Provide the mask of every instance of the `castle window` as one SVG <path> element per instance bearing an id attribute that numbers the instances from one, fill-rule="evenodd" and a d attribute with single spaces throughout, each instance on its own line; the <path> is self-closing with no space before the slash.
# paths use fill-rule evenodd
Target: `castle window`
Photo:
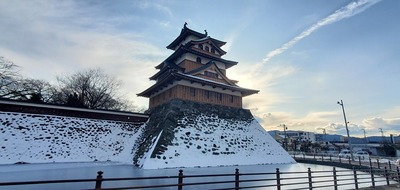
<path id="1" fill-rule="evenodd" d="M 231 94 L 230 98 L 230 102 L 233 103 L 234 102 L 234 98 Z"/>
<path id="2" fill-rule="evenodd" d="M 207 71 L 206 72 L 205 70 L 204 75 L 209 77 L 218 78 L 218 74 L 213 72 Z"/>
<path id="3" fill-rule="evenodd" d="M 213 48 L 212 47 L 211 52 L 215 54 L 215 49 Z"/>
<path id="4" fill-rule="evenodd" d="M 197 57 L 196 60 L 197 63 L 201 63 L 201 58 L 199 57 Z"/>
<path id="5" fill-rule="evenodd" d="M 194 97 L 196 94 L 196 89 L 194 88 L 190 88 L 190 95 Z"/>
<path id="6" fill-rule="evenodd" d="M 210 92 L 206 90 L 204 92 L 204 97 L 208 99 L 209 99 L 210 96 Z"/>
<path id="7" fill-rule="evenodd" d="M 204 45 L 200 44 L 198 45 L 199 49 L 202 49 L 203 51 L 203 46 Z"/>
<path id="8" fill-rule="evenodd" d="M 207 46 L 205 46 L 205 51 L 208 51 L 209 53 L 209 47 Z"/>

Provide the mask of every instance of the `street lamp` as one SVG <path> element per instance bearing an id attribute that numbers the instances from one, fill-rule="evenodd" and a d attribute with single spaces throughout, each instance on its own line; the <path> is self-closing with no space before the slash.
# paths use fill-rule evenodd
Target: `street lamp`
<path id="1" fill-rule="evenodd" d="M 348 127 L 347 123 L 348 124 L 345 113 L 344 105 L 342 100 L 341 99 L 339 103 L 339 101 L 337 102 L 342 108 L 344 118 L 346 130 L 347 134 L 349 147 L 350 149 L 351 159 L 354 160 L 352 146 L 349 133 Z"/>

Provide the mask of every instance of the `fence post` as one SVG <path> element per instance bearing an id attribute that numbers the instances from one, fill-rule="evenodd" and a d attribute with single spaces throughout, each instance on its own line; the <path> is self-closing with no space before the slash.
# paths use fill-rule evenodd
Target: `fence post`
<path id="1" fill-rule="evenodd" d="M 236 170 L 235 173 L 235 190 L 239 190 L 239 169 L 238 168 L 234 169 Z"/>
<path id="2" fill-rule="evenodd" d="M 357 173 L 355 169 L 355 167 L 353 167 L 354 180 L 355 184 L 355 189 L 358 189 L 358 184 Z"/>
<path id="3" fill-rule="evenodd" d="M 389 170 L 391 170 L 391 164 L 390 160 L 388 160 Z"/>
<path id="4" fill-rule="evenodd" d="M 183 188 L 183 170 L 179 170 L 178 179 L 178 190 L 182 190 Z"/>
<path id="5" fill-rule="evenodd" d="M 333 178 L 334 182 L 333 180 L 334 184 L 334 190 L 337 190 L 338 189 L 337 182 L 336 169 L 337 168 L 333 167 Z"/>
<path id="6" fill-rule="evenodd" d="M 372 162 L 370 156 L 369 159 L 370 168 L 372 168 Z"/>
<path id="7" fill-rule="evenodd" d="M 312 188 L 312 175 L 311 168 L 308 168 L 308 176 L 309 186 L 309 190 L 312 190 L 313 186 Z"/>
<path id="8" fill-rule="evenodd" d="M 330 155 L 330 162 L 332 162 L 332 155 Z"/>
<path id="9" fill-rule="evenodd" d="M 359 159 L 359 166 L 361 166 L 361 157 L 362 156 L 358 157 Z"/>
<path id="10" fill-rule="evenodd" d="M 276 184 L 277 186 L 277 190 L 281 190 L 280 177 L 280 173 L 279 168 L 276 168 L 276 176 L 277 184 Z"/>
<path id="11" fill-rule="evenodd" d="M 398 165 L 397 167 L 397 177 L 399 184 L 400 182 L 400 171 Z"/>
<path id="12" fill-rule="evenodd" d="M 103 175 L 102 177 L 103 172 L 101 171 L 96 172 L 98 173 L 97 178 L 96 176 L 96 180 L 95 189 L 97 190 L 101 190 Z"/>
<path id="13" fill-rule="evenodd" d="M 351 166 L 351 158 L 349 156 L 348 161 L 348 162 Z"/>
<path id="14" fill-rule="evenodd" d="M 388 187 L 390 185 L 389 180 L 389 175 L 387 169 L 387 167 L 384 167 L 385 176 Z"/>
<path id="15" fill-rule="evenodd" d="M 377 160 L 378 169 L 380 169 L 380 164 L 379 159 L 375 159 Z"/>
<path id="16" fill-rule="evenodd" d="M 371 166 L 370 171 L 371 177 L 372 187 L 375 187 L 374 172 L 374 170 Z"/>

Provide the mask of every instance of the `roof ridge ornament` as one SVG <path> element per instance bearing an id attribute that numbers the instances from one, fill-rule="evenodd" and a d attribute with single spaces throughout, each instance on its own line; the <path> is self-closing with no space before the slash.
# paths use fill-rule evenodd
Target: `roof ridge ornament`
<path id="1" fill-rule="evenodd" d="M 187 28 L 187 22 L 184 23 L 184 28 Z"/>
<path id="2" fill-rule="evenodd" d="M 207 30 L 204 30 L 205 34 L 206 37 L 208 35 Z"/>

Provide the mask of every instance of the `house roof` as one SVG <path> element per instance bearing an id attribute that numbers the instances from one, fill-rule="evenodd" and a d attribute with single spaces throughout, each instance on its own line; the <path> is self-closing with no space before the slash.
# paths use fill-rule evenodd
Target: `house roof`
<path id="1" fill-rule="evenodd" d="M 172 42 L 166 47 L 169 49 L 173 50 L 177 47 L 176 46 L 180 45 L 181 42 L 185 40 L 186 37 L 191 35 L 194 36 L 198 37 L 199 39 L 207 37 L 207 33 L 206 30 L 204 34 L 190 29 L 186 26 L 187 24 L 185 23 L 184 27 L 183 27 L 179 36 Z M 227 43 L 213 38 L 210 38 L 213 42 L 215 44 L 219 47 L 220 47 L 226 44 Z"/>

